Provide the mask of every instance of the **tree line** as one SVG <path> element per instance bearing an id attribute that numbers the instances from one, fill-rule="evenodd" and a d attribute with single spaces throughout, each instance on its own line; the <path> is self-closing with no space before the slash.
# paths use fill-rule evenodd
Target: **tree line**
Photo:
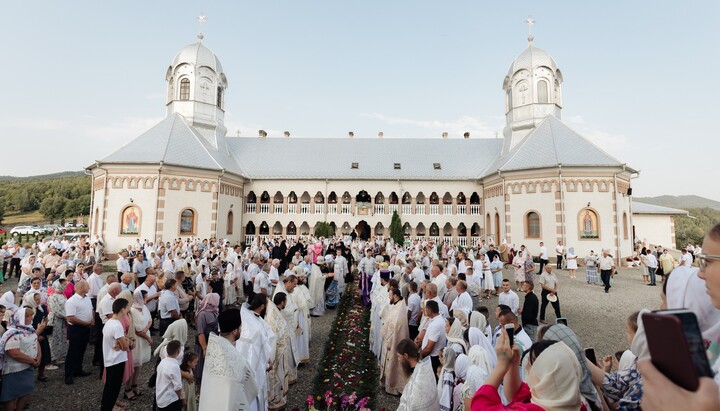
<path id="1" fill-rule="evenodd" d="M 38 211 L 47 219 L 51 221 L 76 217 L 80 215 L 88 215 L 90 210 L 91 188 L 91 177 L 84 175 L 49 178 L 26 178 L 6 179 L 0 182 L 0 222 L 9 213 L 26 213 Z"/>
<path id="2" fill-rule="evenodd" d="M 675 224 L 676 246 L 679 249 L 686 246 L 689 243 L 702 245 L 703 238 L 712 227 L 720 222 L 720 210 L 709 208 L 693 208 L 688 210 L 691 216 L 679 216 L 675 218 Z"/>

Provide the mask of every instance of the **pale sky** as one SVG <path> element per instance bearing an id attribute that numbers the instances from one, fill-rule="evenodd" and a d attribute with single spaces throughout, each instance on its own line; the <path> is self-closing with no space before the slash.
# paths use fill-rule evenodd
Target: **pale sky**
<path id="1" fill-rule="evenodd" d="M 720 66 L 716 43 L 720 37 L 720 2 L 715 0 L 684 2 L 657 1 L 551 2 L 525 1 L 502 2 L 409 0 L 346 2 L 320 0 L 312 1 L 223 2 L 195 1 L 20 1 L 3 3 L 0 33 L 4 41 L 0 78 L 0 137 L 3 159 L 0 163 L 0 175 L 25 176 L 80 169 L 104 157 L 165 117 L 165 71 L 180 48 L 196 40 L 199 13 L 207 15 L 204 43 L 219 56 L 229 83 L 226 99 L 226 124 L 230 135 L 257 136 L 257 129 L 266 129 L 273 138 L 288 130 L 293 137 L 346 137 L 349 130 L 358 138 L 375 138 L 380 130 L 389 138 L 417 137 L 438 139 L 445 130 L 455 139 L 468 130 L 473 138 L 493 138 L 504 126 L 502 81 L 511 62 L 527 46 L 527 16 L 534 16 L 535 45 L 550 52 L 563 72 L 563 121 L 619 159 L 642 173 L 633 183 L 635 196 L 694 194 L 719 200 L 717 159 L 720 148 L 717 135 L 718 108 L 715 75 L 698 78 Z"/>

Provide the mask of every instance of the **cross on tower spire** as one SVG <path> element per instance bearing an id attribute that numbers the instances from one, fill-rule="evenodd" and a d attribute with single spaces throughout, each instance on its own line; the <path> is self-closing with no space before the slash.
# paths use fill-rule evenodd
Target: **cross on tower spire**
<path id="1" fill-rule="evenodd" d="M 535 23 L 535 19 L 531 16 L 530 16 L 525 20 L 528 26 L 528 41 L 531 42 L 533 41 L 534 37 L 532 34 L 532 27 Z"/>
<path id="2" fill-rule="evenodd" d="M 199 25 L 199 29 L 198 38 L 201 42 L 204 37 L 202 33 L 204 25 L 207 19 L 207 17 L 201 12 L 197 19 Z"/>

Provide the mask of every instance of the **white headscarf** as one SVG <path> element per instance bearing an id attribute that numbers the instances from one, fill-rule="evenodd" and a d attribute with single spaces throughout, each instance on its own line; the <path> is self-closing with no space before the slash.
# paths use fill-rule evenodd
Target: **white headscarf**
<path id="1" fill-rule="evenodd" d="M 14 302 L 15 297 L 12 291 L 7 291 L 7 292 L 3 294 L 0 298 L 0 304 L 4 306 L 7 310 L 16 310 L 18 307 Z"/>
<path id="2" fill-rule="evenodd" d="M 559 341 L 544 350 L 534 362 L 528 376 L 527 380 L 532 396 L 531 403 L 535 404 L 548 411 L 576 411 L 581 409 L 580 381 L 582 370 L 574 352 L 563 342 Z"/>
<path id="3" fill-rule="evenodd" d="M 651 312 L 647 309 L 642 309 L 637 318 L 637 322 L 638 328 L 632 341 L 630 349 L 633 354 L 640 360 L 650 358 L 650 354 L 646 336 L 642 319 L 643 314 Z"/>
<path id="4" fill-rule="evenodd" d="M 486 329 L 487 325 L 487 320 L 483 314 L 478 311 L 471 311 L 469 321 L 469 327 L 475 327 L 481 331 Z"/>
<path id="5" fill-rule="evenodd" d="M 673 270 L 671 275 L 667 278 L 667 305 L 668 309 L 676 309 L 685 308 L 691 311 L 696 315 L 699 327 L 705 340 L 712 341 L 717 341 L 720 337 L 720 310 L 714 307 L 709 296 L 706 292 L 705 281 L 698 277 L 699 268 L 680 266 Z"/>
<path id="6" fill-rule="evenodd" d="M 464 354 L 459 354 L 455 361 L 455 370 L 456 378 L 460 379 L 465 380 L 469 363 L 469 357 Z"/>
<path id="7" fill-rule="evenodd" d="M 473 347 L 477 347 L 481 348 L 487 358 L 487 363 L 488 365 L 487 370 L 488 374 L 496 365 L 497 361 L 497 357 L 493 346 L 489 338 L 484 335 L 479 329 L 472 327 L 468 331 L 469 336 L 470 348 L 469 357 Z"/>

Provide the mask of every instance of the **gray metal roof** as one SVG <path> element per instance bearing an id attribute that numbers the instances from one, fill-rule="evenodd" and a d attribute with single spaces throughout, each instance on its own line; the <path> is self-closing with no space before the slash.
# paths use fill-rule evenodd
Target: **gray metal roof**
<path id="1" fill-rule="evenodd" d="M 385 179 L 446 180 L 473 179 L 479 177 L 488 165 L 499 155 L 502 145 L 502 139 L 438 139 L 420 138 L 406 139 L 372 138 L 264 138 L 230 137 L 225 139 L 249 178 L 318 179 Z M 350 168 L 353 161 L 358 163 L 358 169 Z M 440 163 L 440 169 L 436 170 L 433 163 Z M 400 163 L 400 169 L 394 169 L 394 163 Z"/>
<path id="2" fill-rule="evenodd" d="M 206 66 L 212 69 L 217 73 L 223 73 L 223 69 L 219 60 L 215 54 L 201 42 L 200 37 L 198 42 L 185 46 L 175 57 L 172 64 L 172 68 L 184 63 L 192 64 L 198 67 Z"/>
<path id="3" fill-rule="evenodd" d="M 220 147 L 216 149 L 195 130 L 189 126 L 181 115 L 173 114 L 99 162 L 104 163 L 161 163 L 209 169 L 223 169 L 238 174 L 242 174 L 242 170 L 230 153 L 228 147 Z"/>
<path id="4" fill-rule="evenodd" d="M 672 208 L 656 205 L 639 202 L 633 200 L 632 205 L 632 214 L 653 214 L 676 215 L 689 215 L 689 211 L 678 209 Z"/>
<path id="5" fill-rule="evenodd" d="M 508 153 L 499 158 L 486 171 L 485 175 L 494 173 L 498 170 L 504 171 L 550 167 L 554 167 L 560 164 L 564 166 L 622 166 L 623 163 L 611 156 L 553 116 L 549 115 L 519 143 Z"/>
<path id="6" fill-rule="evenodd" d="M 530 37 L 528 47 L 519 55 L 516 58 L 510 66 L 507 75 L 511 76 L 519 70 L 524 69 L 530 70 L 538 67 L 545 66 L 549 68 L 554 72 L 558 69 L 558 65 L 549 53 L 542 49 L 535 47 L 532 41 L 532 37 Z"/>

